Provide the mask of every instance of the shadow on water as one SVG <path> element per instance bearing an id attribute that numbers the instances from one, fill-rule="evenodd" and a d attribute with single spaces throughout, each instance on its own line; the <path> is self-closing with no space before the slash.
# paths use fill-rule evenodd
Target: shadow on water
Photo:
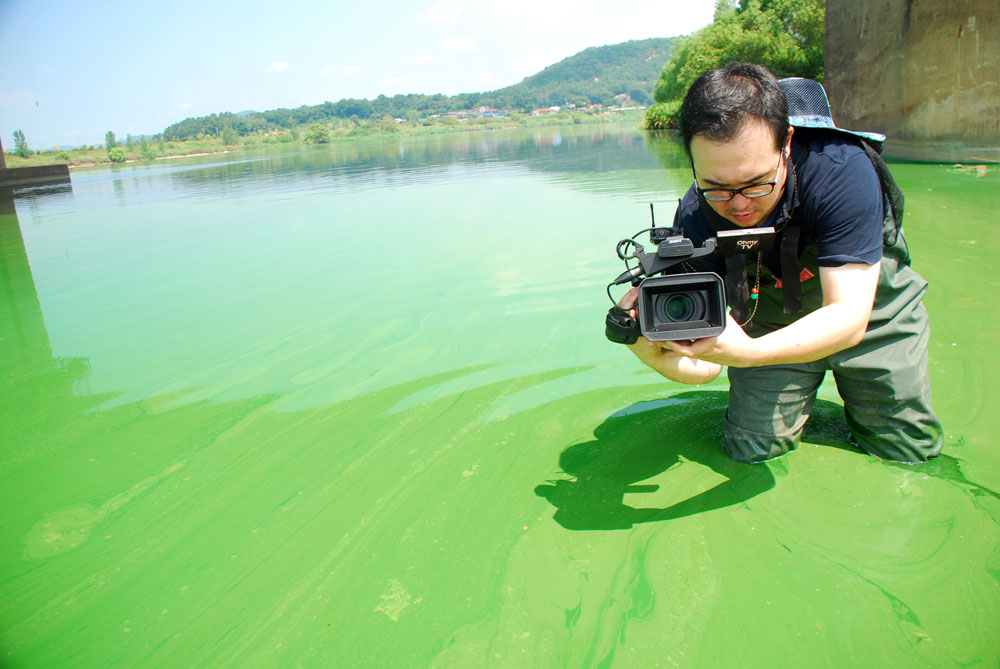
<path id="1" fill-rule="evenodd" d="M 575 478 L 551 481 L 536 488 L 535 493 L 556 507 L 555 520 L 565 528 L 573 530 L 600 530 L 627 529 L 637 524 L 675 519 L 742 503 L 775 487 L 774 475 L 768 464 L 752 466 L 734 462 L 720 448 L 722 419 L 728 394 L 719 390 L 679 393 L 652 410 L 636 404 L 610 417 L 594 430 L 595 440 L 572 445 L 561 453 L 559 463 L 562 470 Z M 625 494 L 657 492 L 659 485 L 636 485 L 685 462 L 698 463 L 727 479 L 705 491 L 684 496 L 683 500 L 664 508 L 636 508 L 624 503 Z"/>
<path id="2" fill-rule="evenodd" d="M 731 460 L 722 449 L 722 422 L 729 394 L 724 391 L 688 391 L 658 402 L 635 404 L 608 418 L 594 430 L 595 440 L 571 445 L 560 454 L 559 467 L 572 478 L 552 480 L 535 488 L 535 493 L 556 507 L 554 520 L 569 530 L 605 530 L 628 529 L 637 524 L 673 520 L 743 503 L 776 487 L 775 475 L 788 473 L 784 458 L 752 466 Z M 665 507 L 634 507 L 625 503 L 625 494 L 657 493 L 661 485 L 640 483 L 687 463 L 696 463 L 727 479 L 704 491 L 692 490 L 675 491 L 682 500 Z M 818 399 L 802 441 L 864 455 L 851 444 L 840 404 Z M 944 480 L 979 498 L 1000 499 L 1000 494 L 968 479 L 962 471 L 960 459 L 946 454 L 919 466 L 877 460 L 878 463 Z M 680 477 L 690 486 L 690 477 Z"/>
<path id="3" fill-rule="evenodd" d="M 969 479 L 962 470 L 964 460 L 943 451 L 940 455 L 924 463 L 902 463 L 870 457 L 879 465 L 907 472 L 917 473 L 944 481 L 970 494 L 977 506 L 982 506 L 979 501 L 988 499 L 1000 500 L 1000 493 Z M 803 441 L 810 443 L 838 448 L 854 453 L 862 452 L 852 444 L 843 415 L 843 408 L 838 404 L 823 400 L 817 400 L 810 418 L 806 425 L 803 435 Z M 994 512 L 988 507 L 982 507 L 993 516 Z"/>
<path id="4" fill-rule="evenodd" d="M 963 460 L 946 454 L 942 454 L 928 462 L 916 465 L 912 465 L 887 461 L 881 461 L 887 466 L 908 471 L 913 471 L 942 480 L 960 489 L 968 495 L 974 505 L 984 511 L 992 517 L 995 523 L 1000 524 L 1000 509 L 996 503 L 1000 498 L 1000 493 L 968 479 L 962 469 Z"/>

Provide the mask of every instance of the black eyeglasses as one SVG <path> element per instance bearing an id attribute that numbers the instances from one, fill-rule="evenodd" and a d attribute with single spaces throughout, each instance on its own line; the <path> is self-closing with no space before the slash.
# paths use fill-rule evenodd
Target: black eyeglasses
<path id="1" fill-rule="evenodd" d="M 708 200 L 714 202 L 730 201 L 738 194 L 750 199 L 763 197 L 772 193 L 777 183 L 777 174 L 784 156 L 784 150 L 779 155 L 779 160 L 775 170 L 775 180 L 767 182 L 760 182 L 736 189 L 716 188 L 707 188 L 709 189 L 696 188 L 697 192 Z M 698 179 L 696 173 L 694 178 Z"/>

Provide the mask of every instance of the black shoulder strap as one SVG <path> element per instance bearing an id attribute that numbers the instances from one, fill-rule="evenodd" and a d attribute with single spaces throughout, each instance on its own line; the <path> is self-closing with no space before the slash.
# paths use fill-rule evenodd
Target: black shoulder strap
<path id="1" fill-rule="evenodd" d="M 749 293 L 745 257 L 744 253 L 729 253 L 724 255 L 726 267 L 725 287 L 733 317 L 739 322 L 746 320 L 749 303 Z"/>
<path id="2" fill-rule="evenodd" d="M 780 246 L 780 254 L 781 264 L 783 309 L 785 313 L 799 313 L 802 309 L 802 299 L 799 254 L 798 248 L 801 228 L 796 221 L 792 221 L 785 227 Z"/>
<path id="3" fill-rule="evenodd" d="M 876 171 L 882 188 L 884 209 L 883 226 L 883 241 L 886 246 L 892 246 L 896 243 L 901 226 L 904 210 L 904 196 L 894 179 L 887 165 L 879 152 L 866 141 L 862 140 L 861 145 Z"/>

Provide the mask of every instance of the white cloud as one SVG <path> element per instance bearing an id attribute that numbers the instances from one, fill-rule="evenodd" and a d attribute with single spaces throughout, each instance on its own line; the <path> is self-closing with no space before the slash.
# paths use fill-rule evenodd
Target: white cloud
<path id="1" fill-rule="evenodd" d="M 421 15 L 422 20 L 428 23 L 452 25 L 457 23 L 463 12 L 462 3 L 458 0 L 439 0 L 428 7 Z"/>
<path id="2" fill-rule="evenodd" d="M 476 51 L 476 45 L 474 40 L 469 37 L 455 37 L 446 39 L 442 42 L 442 46 L 447 50 L 459 52 L 472 52 Z"/>
<path id="3" fill-rule="evenodd" d="M 192 108 L 194 106 L 190 103 L 184 103 L 180 105 L 179 105 L 178 109 L 181 110 L 188 110 Z"/>
<path id="4" fill-rule="evenodd" d="M 710 3 L 675 0 L 666 1 L 656 0 L 657 1 L 630 5 L 621 13 L 620 22 L 623 31 L 628 30 L 627 26 L 642 25 L 654 25 L 659 27 L 656 36 L 672 36 L 691 33 L 712 22 L 714 14 L 714 6 Z M 625 39 L 636 39 L 631 33 Z"/>
<path id="5" fill-rule="evenodd" d="M 343 71 L 348 74 L 356 74 L 360 72 L 361 68 L 355 65 L 349 65 L 343 67 Z"/>
<path id="6" fill-rule="evenodd" d="M 528 33 L 535 34 L 538 27 L 559 26 L 559 34 L 549 36 L 548 41 L 573 45 L 574 52 L 586 47 L 617 43 L 621 41 L 688 34 L 712 21 L 715 3 L 710 0 L 640 0 L 636 2 L 621 4 L 610 11 L 604 0 L 505 0 L 483 6 L 490 14 L 475 17 L 477 21 L 484 21 L 491 25 L 501 22 L 507 25 L 522 25 Z M 600 20 L 594 20 L 593 16 L 600 16 Z"/>
<path id="7" fill-rule="evenodd" d="M 289 68 L 289 63 L 282 61 L 274 61 L 264 70 L 267 72 L 273 72 L 284 71 Z"/>
<path id="8" fill-rule="evenodd" d="M 419 64 L 425 64 L 430 63 L 434 61 L 434 56 L 427 54 L 422 54 L 414 57 L 412 62 Z"/>

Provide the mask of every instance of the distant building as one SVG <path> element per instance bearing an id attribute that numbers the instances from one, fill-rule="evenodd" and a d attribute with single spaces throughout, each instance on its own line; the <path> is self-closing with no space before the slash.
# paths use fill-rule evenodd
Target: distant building
<path id="1" fill-rule="evenodd" d="M 445 112 L 441 114 L 432 114 L 427 116 L 427 118 L 435 118 L 452 117 L 462 121 L 481 118 L 502 118 L 512 114 L 510 110 L 487 107 L 478 107 L 480 108 Z"/>
<path id="2" fill-rule="evenodd" d="M 541 108 L 532 110 L 530 116 L 538 116 L 557 113 L 562 109 L 558 106 L 551 106 L 553 107 Z"/>
<path id="3" fill-rule="evenodd" d="M 508 115 L 510 113 L 506 110 L 501 110 L 490 107 L 480 107 L 478 110 L 478 118 L 500 118 Z"/>

